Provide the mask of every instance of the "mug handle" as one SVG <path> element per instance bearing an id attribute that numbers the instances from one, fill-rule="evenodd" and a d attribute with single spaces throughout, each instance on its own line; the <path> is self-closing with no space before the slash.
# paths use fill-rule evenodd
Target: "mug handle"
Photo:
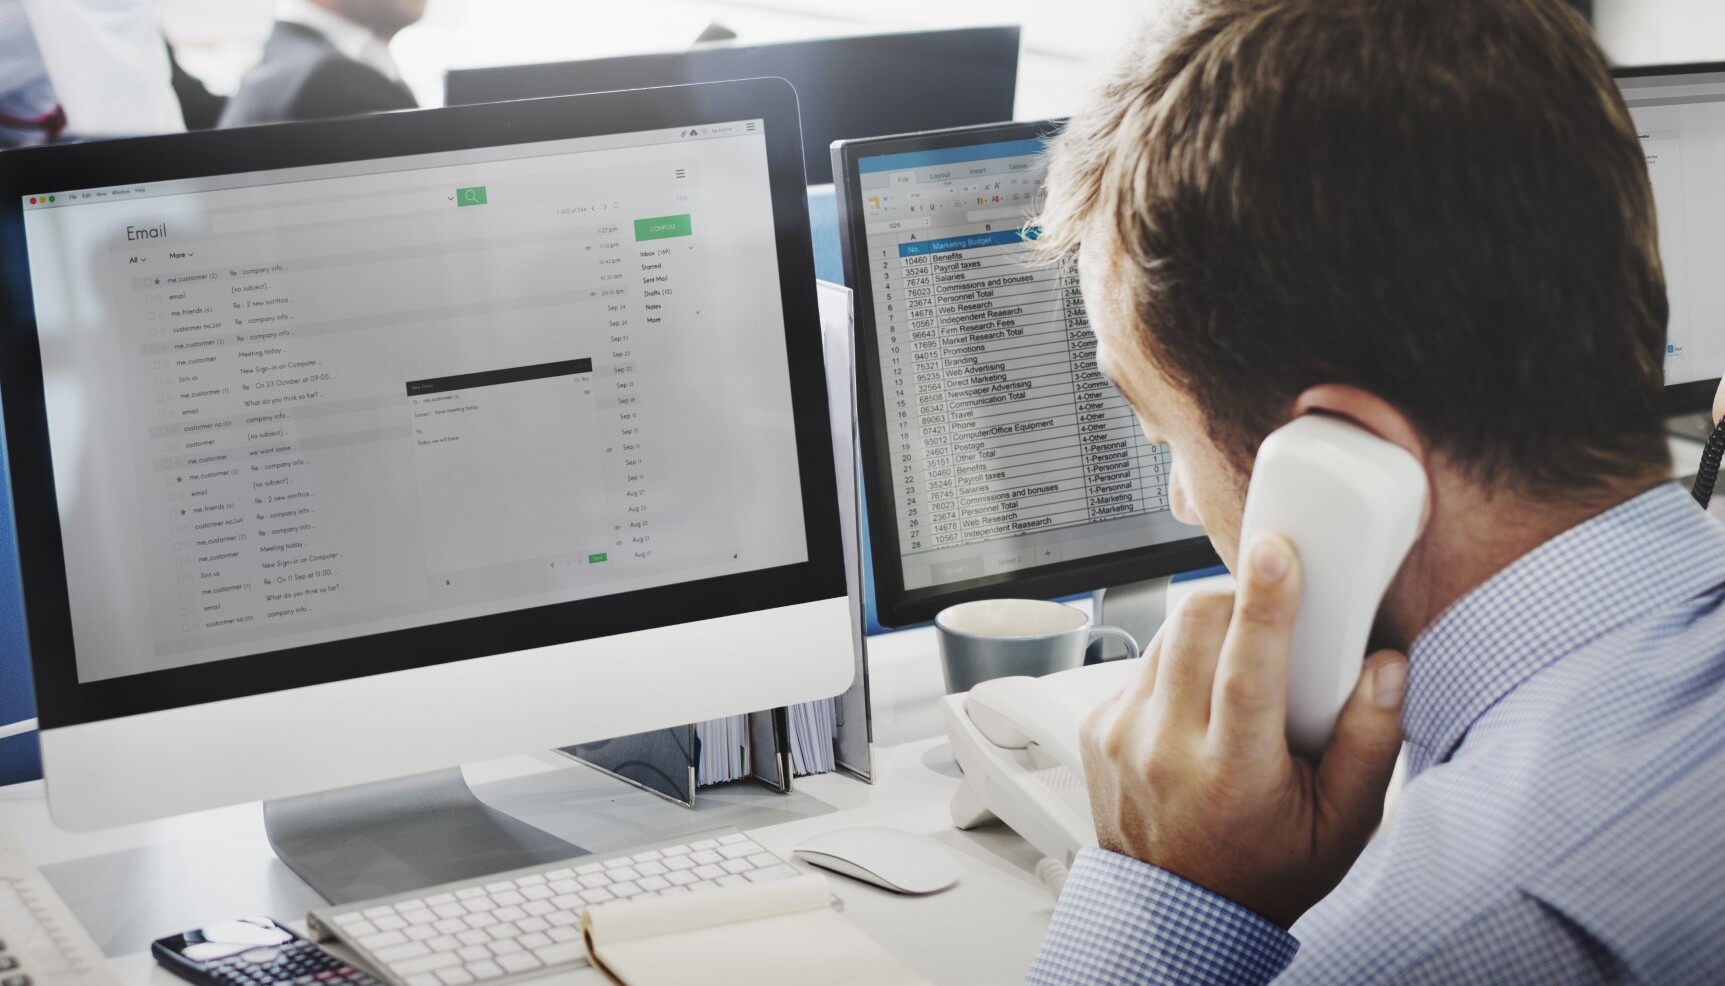
<path id="1" fill-rule="evenodd" d="M 1140 649 L 1138 644 L 1131 634 L 1120 628 L 1108 625 L 1101 625 L 1090 628 L 1089 645 L 1094 643 L 1100 638 L 1111 638 L 1121 641 L 1126 647 L 1127 652 L 1124 658 L 1115 659 L 1133 660 L 1140 658 Z"/>

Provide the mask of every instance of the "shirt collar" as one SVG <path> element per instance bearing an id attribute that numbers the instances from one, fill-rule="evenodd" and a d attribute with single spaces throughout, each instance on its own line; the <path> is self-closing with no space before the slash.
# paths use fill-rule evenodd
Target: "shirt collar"
<path id="1" fill-rule="evenodd" d="M 297 24 L 315 31 L 323 37 L 344 56 L 372 67 L 390 79 L 399 82 L 401 77 L 385 42 L 369 29 L 309 0 L 276 0 L 276 19 Z"/>
<path id="2" fill-rule="evenodd" d="M 1520 558 L 1454 603 L 1413 643 L 1403 722 L 1413 771 L 1448 759 L 1480 716 L 1536 672 L 1655 607 L 1691 598 L 1724 581 L 1725 529 L 1708 518 L 1679 486 L 1666 482 L 1560 534 Z"/>

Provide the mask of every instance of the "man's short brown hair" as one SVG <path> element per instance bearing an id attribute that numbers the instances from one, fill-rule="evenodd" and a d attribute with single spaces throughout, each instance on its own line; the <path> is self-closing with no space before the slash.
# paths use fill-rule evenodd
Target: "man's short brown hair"
<path id="1" fill-rule="evenodd" d="M 1653 199 L 1638 137 L 1588 26 L 1559 0 L 1194 0 L 1162 22 L 1163 37 L 1139 49 L 1055 143 L 1041 227 L 1048 248 L 1067 254 L 1099 223 L 1116 241 L 1145 356 L 1195 398 L 1216 441 L 1244 466 L 1304 388 L 1326 382 L 1356 385 L 1396 404 L 1440 454 L 1482 484 L 1534 495 L 1573 496 L 1669 466 L 1662 430 L 1661 393 L 1668 304 L 1658 252 Z"/>

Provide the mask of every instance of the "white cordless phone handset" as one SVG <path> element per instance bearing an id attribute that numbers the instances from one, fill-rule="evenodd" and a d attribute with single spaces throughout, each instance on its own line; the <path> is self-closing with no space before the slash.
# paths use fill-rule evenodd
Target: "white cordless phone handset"
<path id="1" fill-rule="evenodd" d="M 1275 532 L 1289 539 L 1299 558 L 1302 598 L 1294 626 L 1288 680 L 1287 736 L 1294 753 L 1316 758 L 1329 743 L 1337 716 L 1357 683 L 1374 619 L 1388 586 L 1418 535 L 1427 501 L 1427 477 L 1417 460 L 1406 450 L 1339 418 L 1308 414 L 1270 434 L 1259 449 L 1245 505 L 1240 544 L 1243 553 L 1258 533 Z"/>

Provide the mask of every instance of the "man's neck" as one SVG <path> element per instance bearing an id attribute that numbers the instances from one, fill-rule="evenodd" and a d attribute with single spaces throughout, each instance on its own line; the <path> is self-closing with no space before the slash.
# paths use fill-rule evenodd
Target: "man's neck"
<path id="1" fill-rule="evenodd" d="M 1434 476 L 1433 499 L 1427 530 L 1408 557 L 1387 594 L 1379 626 L 1384 638 L 1373 643 L 1408 652 L 1419 635 L 1455 602 L 1534 549 L 1558 535 L 1668 480 L 1664 475 L 1649 475 L 1623 481 L 1593 494 L 1566 500 L 1536 498 L 1503 491 L 1491 491 L 1451 476 Z"/>

